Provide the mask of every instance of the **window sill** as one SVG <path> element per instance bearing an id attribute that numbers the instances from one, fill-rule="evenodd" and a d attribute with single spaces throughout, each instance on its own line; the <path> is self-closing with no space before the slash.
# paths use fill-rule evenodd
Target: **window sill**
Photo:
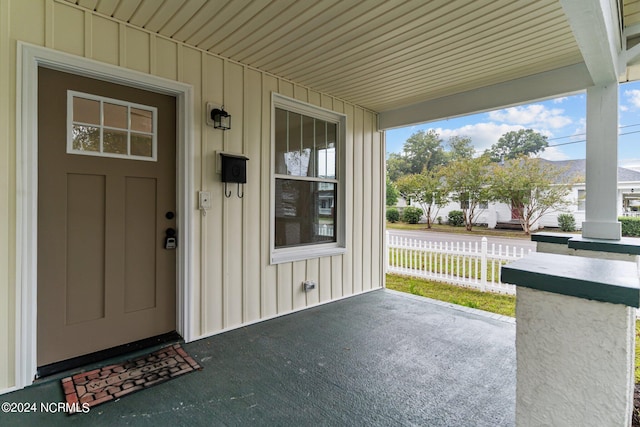
<path id="1" fill-rule="evenodd" d="M 345 247 L 331 245 L 333 246 L 320 246 L 296 247 L 274 250 L 271 253 L 271 265 L 311 259 L 345 254 L 347 251 Z"/>

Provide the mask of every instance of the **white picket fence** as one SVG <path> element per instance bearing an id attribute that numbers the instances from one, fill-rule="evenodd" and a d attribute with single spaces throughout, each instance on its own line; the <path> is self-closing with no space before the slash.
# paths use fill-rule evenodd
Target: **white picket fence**
<path id="1" fill-rule="evenodd" d="M 530 253 L 530 248 L 527 252 L 522 248 L 518 249 L 512 246 L 489 244 L 486 237 L 481 238 L 481 242 L 428 242 L 395 236 L 390 236 L 387 231 L 387 272 L 412 276 L 475 288 L 482 290 L 515 295 L 515 285 L 501 283 L 499 276 L 500 265 L 521 258 Z"/>
<path id="2" fill-rule="evenodd" d="M 315 224 L 315 229 L 316 235 L 320 236 L 324 236 L 333 237 L 334 233 L 334 229 L 333 224 Z"/>

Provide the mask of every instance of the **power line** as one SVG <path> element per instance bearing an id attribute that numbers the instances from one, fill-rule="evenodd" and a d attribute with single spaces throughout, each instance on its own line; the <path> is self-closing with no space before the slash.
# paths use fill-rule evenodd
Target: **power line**
<path id="1" fill-rule="evenodd" d="M 577 134 L 574 134 L 566 136 L 564 136 L 549 138 L 546 140 L 550 141 L 569 138 L 579 136 L 583 136 L 587 134 L 585 133 L 581 133 Z M 631 127 L 640 126 L 640 123 L 636 123 L 638 124 L 634 124 L 619 126 L 618 129 L 621 129 Z M 626 133 L 624 134 L 618 134 L 621 135 L 625 135 L 630 133 Z M 635 132 L 629 132 L 632 133 L 637 133 L 637 131 Z M 575 141 L 578 142 L 584 142 L 582 141 Z M 567 144 L 563 144 L 561 145 L 565 145 Z M 562 144 L 557 144 L 560 145 Z"/>
<path id="2" fill-rule="evenodd" d="M 555 147 L 569 145 L 585 142 L 586 142 L 586 139 L 581 140 L 569 142 L 556 144 L 552 145 L 548 145 L 548 147 Z"/>
<path id="3" fill-rule="evenodd" d="M 581 134 L 576 134 L 565 136 L 550 138 L 546 139 L 549 141 L 561 139 L 570 138 L 572 137 L 586 135 L 586 133 L 579 133 Z"/>
<path id="4" fill-rule="evenodd" d="M 625 128 L 629 127 L 640 126 L 640 122 L 639 124 L 635 124 L 627 125 L 619 126 L 619 128 Z"/>
<path id="5" fill-rule="evenodd" d="M 568 145 L 586 142 L 586 138 L 581 140 L 563 143 L 551 145 L 547 146 L 549 147 L 554 147 Z M 618 136 L 630 135 L 631 134 L 640 133 L 640 129 L 636 131 L 628 132 L 624 133 L 620 133 Z M 628 125 L 631 126 L 638 126 L 636 125 Z M 580 134 L 583 135 L 585 134 Z M 562 137 L 565 138 L 567 137 Z"/>

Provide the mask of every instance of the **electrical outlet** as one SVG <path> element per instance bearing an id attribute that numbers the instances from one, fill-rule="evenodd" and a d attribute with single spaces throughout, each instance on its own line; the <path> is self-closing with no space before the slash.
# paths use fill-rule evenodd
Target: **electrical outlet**
<path id="1" fill-rule="evenodd" d="M 316 288 L 316 282 L 308 280 L 306 281 L 304 281 L 302 285 L 303 285 L 303 290 L 306 292 L 308 292 Z"/>
<path id="2" fill-rule="evenodd" d="M 211 208 L 211 196 L 210 192 L 206 191 L 200 191 L 199 194 L 199 209 L 204 210 L 212 209 Z"/>

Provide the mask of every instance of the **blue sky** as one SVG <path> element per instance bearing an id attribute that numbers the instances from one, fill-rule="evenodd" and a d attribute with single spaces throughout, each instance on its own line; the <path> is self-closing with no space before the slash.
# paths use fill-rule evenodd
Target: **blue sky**
<path id="1" fill-rule="evenodd" d="M 470 137 L 478 154 L 498 141 L 501 135 L 512 130 L 531 128 L 548 137 L 550 147 L 540 156 L 550 160 L 585 159 L 586 93 L 579 93 L 573 95 L 521 105 L 504 109 L 386 131 L 386 143 L 387 153 L 400 152 L 406 139 L 413 133 L 419 130 L 435 129 L 446 143 L 449 137 L 457 135 Z M 618 153 L 620 166 L 640 166 L 640 82 L 620 84 L 619 103 L 619 144 Z"/>

